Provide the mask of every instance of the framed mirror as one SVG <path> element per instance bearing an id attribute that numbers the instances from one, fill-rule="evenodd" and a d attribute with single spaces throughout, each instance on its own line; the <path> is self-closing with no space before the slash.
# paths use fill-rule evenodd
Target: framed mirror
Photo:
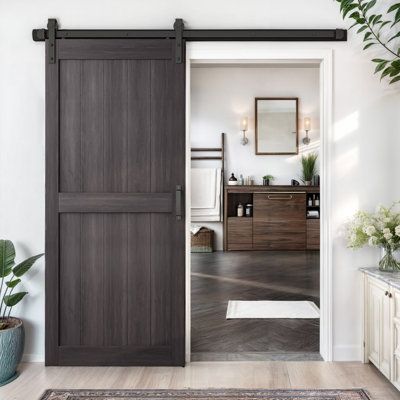
<path id="1" fill-rule="evenodd" d="M 298 154 L 298 98 L 255 98 L 255 122 L 256 144 L 256 155 L 283 155 Z"/>

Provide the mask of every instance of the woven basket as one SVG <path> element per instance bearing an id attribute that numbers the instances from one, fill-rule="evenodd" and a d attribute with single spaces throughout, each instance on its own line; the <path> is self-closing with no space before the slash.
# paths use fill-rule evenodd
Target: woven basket
<path id="1" fill-rule="evenodd" d="M 201 228 L 199 232 L 195 235 L 191 234 L 191 253 L 208 253 L 213 252 L 214 231 L 206 228 Z"/>

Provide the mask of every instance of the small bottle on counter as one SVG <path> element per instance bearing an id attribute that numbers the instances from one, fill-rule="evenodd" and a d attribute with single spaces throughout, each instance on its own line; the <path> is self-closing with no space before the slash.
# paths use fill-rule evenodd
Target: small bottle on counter
<path id="1" fill-rule="evenodd" d="M 245 216 L 248 217 L 252 217 L 253 215 L 253 205 L 249 203 L 250 204 L 246 204 L 245 211 Z"/>
<path id="2" fill-rule="evenodd" d="M 244 213 L 244 208 L 242 204 L 240 202 L 237 207 L 237 217 L 243 217 Z"/>
<path id="3" fill-rule="evenodd" d="M 238 185 L 238 181 L 237 179 L 234 175 L 234 173 L 232 173 L 230 179 L 229 177 L 228 185 Z"/>
<path id="4" fill-rule="evenodd" d="M 243 187 L 244 183 L 244 179 L 242 174 L 240 174 L 239 181 L 239 185 L 242 185 Z"/>

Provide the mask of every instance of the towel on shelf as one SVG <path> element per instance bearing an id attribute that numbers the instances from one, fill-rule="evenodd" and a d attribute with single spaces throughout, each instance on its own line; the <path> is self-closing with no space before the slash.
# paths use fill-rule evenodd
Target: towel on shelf
<path id="1" fill-rule="evenodd" d="M 221 221 L 221 189 L 222 175 L 220 167 L 215 169 L 196 168 L 191 171 L 192 182 L 191 180 L 191 199 L 192 203 L 191 212 L 191 220 L 196 222 L 207 221 Z"/>
<path id="2" fill-rule="evenodd" d="M 191 232 L 194 236 L 195 235 L 202 229 L 202 226 L 193 224 L 191 224 Z"/>

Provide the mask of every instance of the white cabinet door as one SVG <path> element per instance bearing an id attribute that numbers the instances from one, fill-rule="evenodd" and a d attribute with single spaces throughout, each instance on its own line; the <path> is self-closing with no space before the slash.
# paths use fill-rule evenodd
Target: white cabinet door
<path id="1" fill-rule="evenodd" d="M 386 295 L 387 291 L 385 291 L 382 301 L 382 312 L 381 333 L 380 340 L 381 338 L 380 348 L 381 346 L 380 368 L 381 372 L 389 379 L 391 379 L 391 375 L 392 349 L 392 330 L 391 305 L 391 301 L 392 295 L 389 287 L 388 292 L 390 292 Z"/>
<path id="2" fill-rule="evenodd" d="M 391 352 L 393 356 L 393 361 L 392 374 L 391 379 L 393 384 L 400 390 L 400 290 L 392 288 L 391 290 L 392 296 L 391 300 L 392 316 L 392 348 Z"/>
<path id="3" fill-rule="evenodd" d="M 367 303 L 366 306 L 366 327 L 367 339 L 366 348 L 368 359 L 378 367 L 384 375 L 390 379 L 391 365 L 391 320 L 389 290 L 389 286 L 373 278 L 368 276 L 366 286 Z"/>

